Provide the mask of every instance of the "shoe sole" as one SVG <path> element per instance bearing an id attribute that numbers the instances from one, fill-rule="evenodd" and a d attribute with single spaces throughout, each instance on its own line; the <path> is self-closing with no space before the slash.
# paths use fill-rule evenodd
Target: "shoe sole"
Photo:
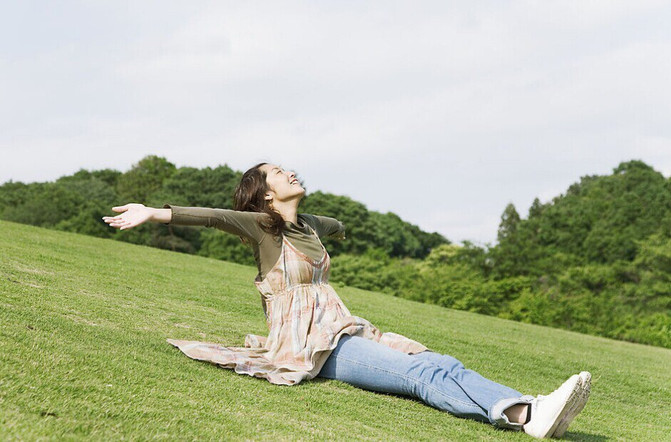
<path id="1" fill-rule="evenodd" d="M 559 423 L 551 437 L 556 438 L 562 437 L 575 417 L 582 411 L 588 400 L 591 390 L 591 374 L 588 372 L 581 372 L 579 376 L 579 384 L 580 386 L 579 399 Z"/>
<path id="2" fill-rule="evenodd" d="M 580 401 L 580 394 L 582 390 L 580 378 L 579 376 L 570 394 L 566 400 L 563 407 L 560 412 L 557 413 L 553 420 L 552 425 L 539 435 L 532 435 L 533 437 L 540 438 L 544 438 L 549 437 L 554 434 L 557 428 L 561 422 Z"/>

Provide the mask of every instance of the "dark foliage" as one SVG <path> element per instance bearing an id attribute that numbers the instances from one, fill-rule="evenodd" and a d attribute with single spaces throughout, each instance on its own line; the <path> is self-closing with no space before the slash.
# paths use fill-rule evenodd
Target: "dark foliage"
<path id="1" fill-rule="evenodd" d="M 380 214 L 345 196 L 314 192 L 304 199 L 299 211 L 337 218 L 347 226 L 347 241 L 324 240 L 333 260 L 333 281 L 438 305 L 523 321 L 671 348 L 671 181 L 639 160 L 620 164 L 609 176 L 586 176 L 548 203 L 534 201 L 525 220 L 511 203 L 503 211 L 495 246 L 480 247 L 466 241 L 462 246 L 453 245 L 438 233 L 426 233 L 392 213 Z M 233 192 L 242 174 L 225 166 L 210 168 L 176 167 L 165 159 L 149 155 L 124 173 L 112 170 L 83 171 L 46 183 L 8 182 L 0 186 L 0 218 L 8 220 L 120 240 L 253 265 L 251 250 L 236 237 L 214 230 L 151 224 L 122 232 L 110 228 L 100 220 L 113 206 L 135 201 L 160 207 L 165 203 L 187 206 L 231 208 Z"/>

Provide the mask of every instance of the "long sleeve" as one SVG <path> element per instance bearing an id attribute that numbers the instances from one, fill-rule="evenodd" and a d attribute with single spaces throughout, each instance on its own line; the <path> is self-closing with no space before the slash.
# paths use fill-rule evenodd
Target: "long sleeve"
<path id="1" fill-rule="evenodd" d="M 259 218 L 266 215 L 262 213 L 238 211 L 228 209 L 174 206 L 166 203 L 163 208 L 170 208 L 172 215 L 170 224 L 175 225 L 213 227 L 232 234 L 249 238 L 259 243 L 261 242 L 266 233 L 258 224 Z"/>
<path id="2" fill-rule="evenodd" d="M 345 232 L 346 228 L 343 223 L 334 218 L 322 216 L 302 214 L 307 219 L 312 221 L 312 225 L 319 237 L 331 237 L 342 240 L 346 239 Z"/>

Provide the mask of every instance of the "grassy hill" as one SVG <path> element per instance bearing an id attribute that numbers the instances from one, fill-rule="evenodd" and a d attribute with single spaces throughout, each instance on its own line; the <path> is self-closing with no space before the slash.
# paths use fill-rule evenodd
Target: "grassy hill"
<path id="1" fill-rule="evenodd" d="M 166 338 L 190 339 L 242 345 L 246 333 L 265 334 L 266 328 L 258 294 L 252 283 L 256 269 L 205 258 L 0 221 L 0 439 L 45 439 L 309 439 L 532 440 L 524 434 L 498 430 L 480 423 L 456 418 L 410 399 L 364 391 L 336 381 L 315 380 L 287 388 L 189 359 L 166 342 Z M 621 342 L 451 310 L 351 288 L 335 286 L 352 312 L 368 319 L 384 331 L 397 331 L 422 342 L 435 351 L 450 353 L 484 375 L 528 394 L 547 394 L 573 373 L 585 369 L 593 372 L 592 398 L 565 437 L 574 440 L 669 440 L 671 432 L 671 350 Z"/>

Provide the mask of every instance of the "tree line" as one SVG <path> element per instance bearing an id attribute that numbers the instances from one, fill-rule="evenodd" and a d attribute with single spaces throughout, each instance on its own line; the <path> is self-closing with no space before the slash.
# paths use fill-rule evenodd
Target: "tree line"
<path id="1" fill-rule="evenodd" d="M 543 204 L 536 198 L 524 219 L 511 203 L 503 210 L 495 245 L 479 246 L 467 241 L 457 246 L 438 233 L 427 233 L 392 213 L 380 214 L 349 198 L 315 191 L 304 198 L 298 211 L 335 217 L 347 225 L 347 241 L 323 240 L 333 258 L 332 281 L 441 306 L 625 340 L 671 348 L 671 181 L 642 161 L 623 162 L 608 176 L 584 176 L 564 193 Z M 242 174 L 224 165 L 213 168 L 177 167 L 164 158 L 148 155 L 124 173 L 115 170 L 81 171 L 48 183 L 8 182 L 0 186 L 0 218 L 7 220 L 119 240 L 253 265 L 252 253 L 236 236 L 210 229 L 148 224 L 123 232 L 108 227 L 100 218 L 110 213 L 110 207 L 128 202 L 141 202 L 158 208 L 169 202 L 174 205 L 231 208 L 233 191 Z"/>
<path id="2" fill-rule="evenodd" d="M 35 183 L 7 182 L 0 186 L 0 218 L 6 220 L 118 240 L 247 264 L 255 264 L 251 249 L 241 243 L 238 237 L 211 229 L 202 229 L 149 223 L 123 232 L 111 228 L 101 220 L 102 216 L 111 214 L 111 207 L 129 202 L 141 202 L 149 206 L 160 207 L 167 203 L 174 205 L 225 208 L 233 208 L 233 192 L 243 174 L 225 165 L 212 168 L 177 167 L 164 158 L 152 155 L 145 157 L 124 173 L 109 169 L 93 171 L 81 170 L 71 175 L 62 177 L 53 182 Z M 362 204 L 347 197 L 328 194 L 317 191 L 304 198 L 298 211 L 335 217 L 347 226 L 347 242 L 328 239 L 324 241 L 332 256 L 344 253 L 358 255 L 369 249 L 383 250 L 388 256 L 423 259 L 437 245 L 450 243 L 441 234 L 425 232 L 394 214 L 370 211 Z"/>
<path id="3" fill-rule="evenodd" d="M 622 163 L 608 176 L 586 176 L 548 203 L 543 204 L 536 198 L 524 220 L 510 203 L 502 214 L 495 246 L 478 246 L 466 241 L 463 246 L 447 244 L 436 246 L 425 259 L 395 258 L 372 250 L 357 256 L 345 255 L 334 258 L 332 280 L 415 300 L 520 321 L 562 328 L 590 334 L 671 348 L 671 181 L 640 160 Z"/>

